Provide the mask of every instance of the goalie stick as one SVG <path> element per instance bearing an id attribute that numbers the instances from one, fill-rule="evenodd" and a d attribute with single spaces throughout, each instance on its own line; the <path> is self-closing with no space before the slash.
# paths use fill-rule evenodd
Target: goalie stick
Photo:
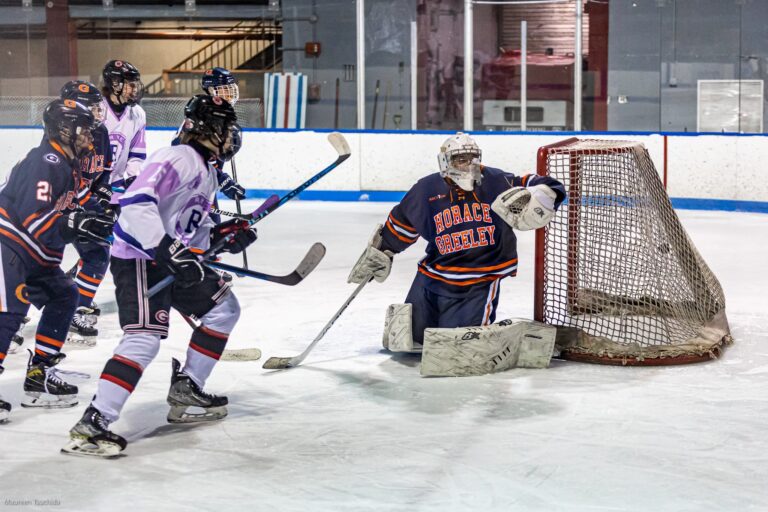
<path id="1" fill-rule="evenodd" d="M 335 161 L 324 169 L 282 197 L 277 202 L 260 213 L 254 212 L 253 218 L 248 220 L 250 227 L 258 222 L 281 206 L 289 201 L 337 167 L 350 157 L 350 149 L 346 140 L 343 135 L 337 132 L 333 132 L 328 135 L 328 140 L 339 155 Z M 237 234 L 233 232 L 224 237 L 202 254 L 201 261 L 208 259 L 216 254 Z M 149 290 L 148 297 L 150 298 L 169 285 L 176 279 L 171 274 L 159 282 Z"/>
<path id="2" fill-rule="evenodd" d="M 292 272 L 286 275 L 280 276 L 268 274 L 227 264 L 219 261 L 204 261 L 205 265 L 222 270 L 236 273 L 239 275 L 250 277 L 284 285 L 293 286 L 299 283 L 317 267 L 324 257 L 326 250 L 323 244 L 318 242 L 313 244 L 302 260 Z"/>
<path id="3" fill-rule="evenodd" d="M 373 279 L 371 278 L 361 282 L 340 308 L 305 350 L 297 356 L 291 357 L 271 357 L 261 366 L 265 369 L 273 370 L 286 369 L 298 366 L 307 356 L 346 309 L 363 288 L 367 284 Z"/>

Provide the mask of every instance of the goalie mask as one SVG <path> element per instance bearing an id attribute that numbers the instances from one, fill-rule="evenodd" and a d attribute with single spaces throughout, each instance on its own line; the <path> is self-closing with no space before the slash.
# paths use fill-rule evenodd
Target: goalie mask
<path id="1" fill-rule="evenodd" d="M 134 66 L 126 61 L 118 60 L 111 60 L 105 66 L 102 72 L 102 77 L 103 87 L 106 95 L 114 95 L 119 104 L 133 105 L 139 104 L 143 96 L 143 90 L 144 86 L 141 80 L 141 76 L 139 70 Z"/>
<path id="2" fill-rule="evenodd" d="M 219 67 L 215 67 L 205 71 L 201 80 L 201 87 L 208 95 L 220 97 L 228 102 L 234 107 L 239 98 L 239 89 L 236 78 L 229 70 Z"/>
<path id="3" fill-rule="evenodd" d="M 237 116 L 231 105 L 220 97 L 201 94 L 191 98 L 185 107 L 185 121 L 182 131 L 191 134 L 201 139 L 207 139 L 217 150 L 217 158 L 226 161 L 230 160 L 240 148 L 242 142 L 241 131 L 237 121 Z"/>
<path id="4" fill-rule="evenodd" d="M 441 146 L 438 156 L 438 162 L 441 176 L 449 179 L 462 189 L 466 191 L 472 191 L 475 185 L 480 185 L 482 178 L 480 162 L 482 153 L 479 147 L 471 137 L 462 132 L 458 133 L 448 138 Z"/>

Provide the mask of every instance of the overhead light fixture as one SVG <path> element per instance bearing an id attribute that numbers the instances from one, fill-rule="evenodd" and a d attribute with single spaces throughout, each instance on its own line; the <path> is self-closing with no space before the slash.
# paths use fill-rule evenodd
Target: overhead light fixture
<path id="1" fill-rule="evenodd" d="M 114 1 L 112 0 L 102 0 L 103 5 L 103 9 L 107 11 L 110 11 L 114 9 Z"/>
<path id="2" fill-rule="evenodd" d="M 22 10 L 25 11 L 32 11 L 33 7 L 32 4 L 32 0 L 22 0 Z"/>
<path id="3" fill-rule="evenodd" d="M 194 0 L 185 0 L 185 12 L 188 13 L 192 13 L 196 12 L 196 1 Z"/>
<path id="4" fill-rule="evenodd" d="M 280 12 L 280 0 L 269 0 L 267 11 L 272 12 Z"/>

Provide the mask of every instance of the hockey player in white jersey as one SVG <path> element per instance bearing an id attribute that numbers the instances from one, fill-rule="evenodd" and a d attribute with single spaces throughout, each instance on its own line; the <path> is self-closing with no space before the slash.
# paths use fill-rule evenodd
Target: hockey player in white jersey
<path id="1" fill-rule="evenodd" d="M 143 85 L 138 69 L 130 63 L 120 60 L 111 60 L 105 66 L 102 73 L 102 91 L 104 98 L 105 115 L 104 124 L 109 132 L 113 163 L 111 174 L 111 184 L 113 188 L 113 205 L 117 200 L 130 182 L 136 177 L 146 157 L 146 144 L 145 140 L 146 114 L 139 104 L 143 94 Z"/>
<path id="2" fill-rule="evenodd" d="M 171 406 L 168 422 L 191 422 L 217 420 L 226 416 L 227 397 L 206 394 L 203 387 L 225 347 L 228 337 L 239 317 L 239 304 L 229 287 L 216 272 L 201 263 L 191 247 L 203 248 L 227 238 L 228 242 L 223 251 L 239 253 L 256 240 L 256 233 L 243 219 L 234 219 L 215 225 L 209 222 L 209 209 L 218 188 L 215 170 L 207 163 L 213 158 L 229 160 L 238 149 L 239 131 L 234 110 L 224 99 L 198 94 L 185 107 L 185 125 L 181 144 L 159 150 L 148 159 L 139 175 L 120 200 L 121 214 L 114 231 L 115 235 L 111 262 L 123 338 L 102 372 L 95 397 L 80 420 L 70 431 L 70 441 L 62 450 L 68 453 L 111 457 L 118 454 L 127 445 L 123 438 L 109 431 L 109 424 L 117 420 L 126 401 L 138 383 L 143 371 L 158 353 L 161 340 L 167 336 L 170 309 L 175 308 L 184 315 L 198 319 L 200 324 L 192 333 L 184 366 L 174 359 L 167 402 Z M 149 299 L 147 290 L 170 274 L 176 278 L 174 283 Z M 187 411 L 188 406 L 201 408 L 205 411 L 198 415 Z"/>

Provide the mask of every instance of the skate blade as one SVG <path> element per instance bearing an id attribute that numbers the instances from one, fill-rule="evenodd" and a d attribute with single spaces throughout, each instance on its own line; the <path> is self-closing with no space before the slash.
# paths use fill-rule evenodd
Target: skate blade
<path id="1" fill-rule="evenodd" d="M 78 438 L 73 438 L 61 449 L 61 453 L 69 455 L 108 458 L 116 458 L 124 456 L 120 453 L 123 449 L 118 444 L 103 440 L 96 440 L 92 441 L 88 439 Z"/>
<path id="2" fill-rule="evenodd" d="M 10 414 L 8 411 L 2 410 L 4 411 L 0 411 L 0 424 L 5 423 L 9 421 Z"/>
<path id="3" fill-rule="evenodd" d="M 97 345 L 97 337 L 85 337 L 77 335 L 71 335 L 67 337 L 66 344 L 67 349 L 82 350 L 93 348 Z"/>
<path id="4" fill-rule="evenodd" d="M 220 420 L 226 417 L 228 413 L 226 406 L 218 407 L 214 407 L 207 409 L 202 413 L 190 413 L 186 410 L 193 406 L 172 406 L 167 416 L 167 421 L 174 424 L 185 423 L 200 423 Z"/>
<path id="5" fill-rule="evenodd" d="M 27 398 L 21 402 L 21 406 L 27 408 L 36 408 L 55 409 L 70 408 L 76 406 L 78 403 L 76 395 L 63 395 L 57 396 L 40 393 L 27 393 Z"/>

